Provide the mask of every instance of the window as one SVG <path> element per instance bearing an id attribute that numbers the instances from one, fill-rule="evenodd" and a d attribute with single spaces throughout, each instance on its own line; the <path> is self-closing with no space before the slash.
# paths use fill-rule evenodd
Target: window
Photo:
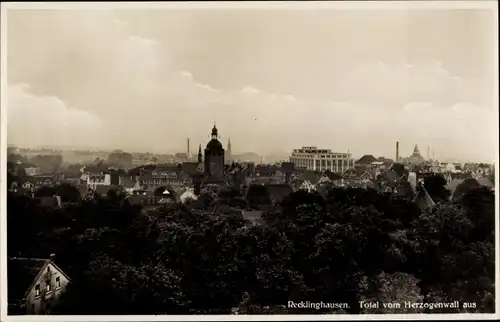
<path id="1" fill-rule="evenodd" d="M 51 282 L 52 281 L 48 280 L 46 282 L 46 291 L 49 292 L 51 291 Z"/>
<path id="2" fill-rule="evenodd" d="M 60 288 L 61 287 L 60 278 L 61 277 L 56 277 L 56 288 Z"/>
<path id="3" fill-rule="evenodd" d="M 40 286 L 38 283 L 35 287 L 36 296 L 40 296 Z"/>

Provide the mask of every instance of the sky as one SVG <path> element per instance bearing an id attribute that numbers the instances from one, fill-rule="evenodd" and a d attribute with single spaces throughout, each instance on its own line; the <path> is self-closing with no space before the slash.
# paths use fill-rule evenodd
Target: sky
<path id="1" fill-rule="evenodd" d="M 7 103 L 8 143 L 22 147 L 44 146 L 114 148 L 128 151 L 185 152 L 188 137 L 193 151 L 201 144 L 205 146 L 215 121 L 224 146 L 231 139 L 233 152 L 286 153 L 302 146 L 315 146 L 360 156 L 366 154 L 395 158 L 395 141 L 400 141 L 400 156 L 410 155 L 416 143 L 426 158 L 428 145 L 436 158 L 492 162 L 495 158 L 495 128 L 498 124 L 495 102 L 495 79 L 498 71 L 494 67 L 497 32 L 495 10 L 287 10 L 283 9 L 241 10 L 204 9 L 196 10 L 11 10 L 7 10 Z"/>

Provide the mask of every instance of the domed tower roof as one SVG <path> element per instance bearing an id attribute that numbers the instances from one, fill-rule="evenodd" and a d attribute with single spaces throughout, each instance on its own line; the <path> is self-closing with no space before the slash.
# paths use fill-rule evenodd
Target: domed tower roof
<path id="1" fill-rule="evenodd" d="M 215 149 L 223 149 L 222 143 L 216 139 L 211 139 L 208 143 L 206 147 L 206 149 L 214 150 Z"/>
<path id="2" fill-rule="evenodd" d="M 223 150 L 223 148 L 222 144 L 218 139 L 218 128 L 217 130 L 215 123 L 214 126 L 212 129 L 211 135 L 211 139 L 208 143 L 206 147 L 207 150 Z"/>

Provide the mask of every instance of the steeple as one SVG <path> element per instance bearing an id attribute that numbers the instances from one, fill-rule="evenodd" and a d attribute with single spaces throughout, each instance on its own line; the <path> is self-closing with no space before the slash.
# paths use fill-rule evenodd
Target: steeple
<path id="1" fill-rule="evenodd" d="M 413 153 L 416 154 L 420 154 L 418 147 L 418 146 L 416 143 Z"/>
<path id="2" fill-rule="evenodd" d="M 213 126 L 211 134 L 212 138 L 212 139 L 216 139 L 217 141 L 218 137 L 218 130 L 217 130 L 215 122 L 214 121 L 214 126 Z"/>
<path id="3" fill-rule="evenodd" d="M 229 137 L 228 140 L 226 154 L 225 153 L 226 157 L 226 159 L 229 163 L 231 160 L 231 142 Z"/>
<path id="4" fill-rule="evenodd" d="M 198 163 L 202 163 L 203 159 L 202 161 L 202 152 L 201 143 L 199 146 L 198 156 L 198 160 L 197 158 Z"/>

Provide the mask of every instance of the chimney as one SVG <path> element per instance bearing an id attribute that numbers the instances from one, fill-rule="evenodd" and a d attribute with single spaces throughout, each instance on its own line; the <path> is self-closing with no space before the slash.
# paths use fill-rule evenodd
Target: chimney
<path id="1" fill-rule="evenodd" d="M 52 253 L 49 257 L 50 261 L 55 262 L 56 256 L 56 254 Z"/>
<path id="2" fill-rule="evenodd" d="M 399 141 L 397 141 L 396 144 L 396 160 L 394 161 L 399 162 Z"/>
<path id="3" fill-rule="evenodd" d="M 187 158 L 190 159 L 190 140 L 188 137 L 187 142 Z"/>

